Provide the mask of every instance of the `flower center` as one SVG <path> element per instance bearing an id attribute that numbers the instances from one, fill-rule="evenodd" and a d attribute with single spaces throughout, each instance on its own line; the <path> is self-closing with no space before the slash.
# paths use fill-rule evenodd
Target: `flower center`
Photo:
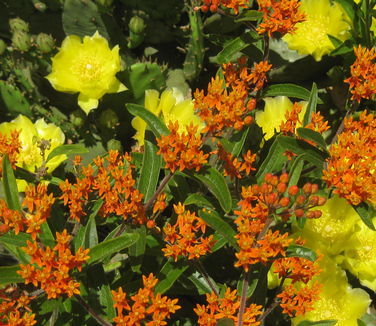
<path id="1" fill-rule="evenodd" d="M 81 57 L 74 70 L 74 74 L 80 81 L 85 82 L 90 82 L 99 80 L 101 76 L 101 67 L 99 63 L 96 59 L 95 57 Z"/>
<path id="2" fill-rule="evenodd" d="M 327 36 L 328 28 L 330 22 L 328 17 L 320 15 L 321 16 L 309 16 L 307 20 L 300 25 L 301 32 L 304 37 L 316 47 L 322 46 L 323 43 L 327 43 L 329 40 Z"/>

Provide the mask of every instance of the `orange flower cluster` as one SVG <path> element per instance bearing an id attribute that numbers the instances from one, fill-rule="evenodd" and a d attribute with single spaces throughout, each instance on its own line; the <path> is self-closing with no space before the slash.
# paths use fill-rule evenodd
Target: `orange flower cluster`
<path id="1" fill-rule="evenodd" d="M 239 14 L 239 8 L 248 8 L 249 4 L 249 0 L 203 0 L 203 4 L 199 7 L 195 7 L 195 10 L 201 10 L 202 12 L 206 12 L 210 10 L 211 12 L 215 12 L 217 11 L 219 6 L 221 5 L 226 8 L 233 9 L 235 14 Z"/>
<path id="2" fill-rule="evenodd" d="M 299 10 L 300 4 L 299 0 L 257 0 L 259 7 L 259 11 L 263 12 L 263 20 L 257 29 L 259 34 L 267 33 L 270 38 L 275 32 L 279 32 L 282 36 L 288 33 L 293 33 L 296 29 L 295 25 L 300 22 L 303 22 L 305 19 L 305 14 Z"/>
<path id="3" fill-rule="evenodd" d="M 322 133 L 330 129 L 330 126 L 328 126 L 328 121 L 324 121 L 324 117 L 322 116 L 320 112 L 313 112 L 311 118 L 311 122 L 304 127 L 315 131 L 319 133 Z"/>
<path id="4" fill-rule="evenodd" d="M 373 114 L 367 114 L 367 111 L 363 111 L 360 115 L 358 122 L 351 117 L 345 120 L 344 130 L 338 137 L 337 142 L 332 145 L 329 150 L 330 156 L 327 169 L 323 171 L 323 178 L 330 187 L 335 187 L 334 192 L 340 196 L 346 198 L 351 204 L 356 205 L 368 201 L 376 206 L 376 173 L 375 169 L 376 155 L 376 121 Z"/>
<path id="5" fill-rule="evenodd" d="M 233 157 L 232 153 L 228 153 L 220 143 L 218 143 L 218 151 L 216 151 L 217 155 L 224 165 L 224 176 L 230 176 L 232 179 L 237 178 L 241 178 L 242 176 L 240 172 L 245 171 L 246 175 L 249 175 L 251 171 L 256 170 L 252 166 L 256 159 L 256 154 L 252 154 L 249 149 L 246 154 L 243 155 L 243 161 Z"/>
<path id="6" fill-rule="evenodd" d="M 279 255 L 285 256 L 285 249 L 293 240 L 287 238 L 287 233 L 280 235 L 278 231 L 273 232 L 267 228 L 270 226 L 266 223 L 268 216 L 277 215 L 285 221 L 293 214 L 297 217 L 317 218 L 321 216 L 321 211 L 317 210 L 311 210 L 312 207 L 323 205 L 327 199 L 316 195 L 318 189 L 318 185 L 308 183 L 304 185 L 302 191 L 296 186 L 292 186 L 287 189 L 288 175 L 285 173 L 278 177 L 268 173 L 265 177 L 265 182 L 260 185 L 254 185 L 247 188 L 243 187 L 241 195 L 242 199 L 238 204 L 241 210 L 233 212 L 238 216 L 235 222 L 237 226 L 238 233 L 236 237 L 240 249 L 236 256 L 238 260 L 235 264 L 236 267 L 242 267 L 248 272 L 249 266 L 260 262 L 265 263 Z M 288 196 L 284 195 L 287 190 Z"/>
<path id="7" fill-rule="evenodd" d="M 100 210 L 99 214 L 106 218 L 113 213 L 124 218 L 124 220 L 131 219 L 133 223 L 140 224 L 146 223 L 144 208 L 142 204 L 142 195 L 135 187 L 136 182 L 132 175 L 132 169 L 133 167 L 129 154 L 121 155 L 116 151 L 110 150 L 108 155 L 105 159 L 98 157 L 93 161 L 96 169 L 91 165 L 81 167 L 82 173 L 82 177 L 77 179 L 76 183 L 72 184 L 67 180 L 59 185 L 63 193 L 60 198 L 64 200 L 64 205 L 68 205 L 70 210 L 70 217 L 79 221 L 81 217 L 86 215 L 85 206 L 92 198 L 99 198 L 103 200 L 103 204 Z M 76 158 L 76 165 L 79 166 L 79 160 Z"/>
<path id="8" fill-rule="evenodd" d="M 36 324 L 35 316 L 32 312 L 28 306 L 30 302 L 35 297 L 30 297 L 26 295 L 19 293 L 18 289 L 9 286 L 3 289 L 0 289 L 0 325 L 19 326 L 31 326 Z"/>
<path id="9" fill-rule="evenodd" d="M 282 308 L 284 313 L 288 314 L 291 317 L 302 315 L 312 310 L 314 302 L 318 300 L 320 296 L 320 290 L 322 286 L 316 282 L 312 285 L 304 285 L 296 283 L 288 285 L 284 289 L 277 297 L 281 299 L 280 305 Z"/>
<path id="10" fill-rule="evenodd" d="M 143 325 L 148 326 L 158 326 L 167 325 L 165 319 L 169 319 L 171 315 L 181 308 L 177 304 L 179 299 L 170 299 L 166 296 L 162 296 L 160 293 L 154 294 L 154 288 L 158 281 L 151 273 L 148 277 L 142 275 L 144 288 L 138 290 L 138 293 L 131 297 L 134 304 L 130 305 L 126 297 L 126 294 L 121 287 L 116 291 L 111 291 L 114 303 L 114 306 L 117 310 L 117 315 L 113 320 L 117 326 L 139 326 Z"/>
<path id="11" fill-rule="evenodd" d="M 7 155 L 12 166 L 14 170 L 15 168 L 15 164 L 21 147 L 21 143 L 19 139 L 19 133 L 17 130 L 13 130 L 9 136 L 4 135 L 0 132 L 0 178 L 2 175 L 2 165 L 3 156 Z"/>
<path id="12" fill-rule="evenodd" d="M 352 94 L 352 98 L 350 99 L 360 102 L 361 99 L 371 99 L 376 93 L 376 54 L 375 49 L 371 49 L 363 48 L 360 44 L 358 48 L 354 48 L 356 59 L 354 63 L 350 66 L 351 77 L 350 77 L 344 81 L 349 84 L 350 90 Z"/>
<path id="13" fill-rule="evenodd" d="M 27 241 L 27 247 L 22 248 L 31 258 L 30 264 L 25 265 L 21 264 L 20 269 L 17 273 L 21 275 L 25 280 L 25 284 L 31 283 L 37 287 L 39 285 L 46 293 L 48 299 L 52 298 L 56 298 L 66 293 L 69 297 L 80 293 L 79 287 L 79 283 L 75 282 L 69 274 L 70 270 L 76 268 L 80 271 L 84 262 L 89 259 L 88 253 L 89 249 L 84 250 L 80 247 L 74 256 L 69 248 L 69 244 L 72 238 L 65 229 L 62 233 L 56 233 L 56 239 L 57 245 L 53 248 L 47 247 L 43 248 L 35 242 Z"/>
<path id="14" fill-rule="evenodd" d="M 287 135 L 291 134 L 295 134 L 295 132 L 296 126 L 298 122 L 302 123 L 299 119 L 299 113 L 300 113 L 302 109 L 302 105 L 297 102 L 295 102 L 292 107 L 291 111 L 287 111 L 285 114 L 286 121 L 281 122 L 280 129 L 283 134 Z"/>
<path id="15" fill-rule="evenodd" d="M 205 326 L 216 326 L 219 319 L 225 318 L 233 320 L 234 324 L 238 325 L 238 312 L 240 305 L 240 299 L 237 295 L 237 290 L 230 291 L 232 289 L 227 288 L 223 298 L 218 297 L 215 293 L 206 294 L 206 300 L 209 305 L 201 305 L 197 304 L 194 311 L 198 317 L 198 325 Z M 254 304 L 252 304 L 246 308 L 244 312 L 242 325 L 247 326 L 257 326 L 261 324 L 257 319 L 262 313 L 262 306 Z"/>
<path id="16" fill-rule="evenodd" d="M 154 202 L 153 210 L 153 214 L 164 211 L 167 206 L 166 199 L 166 193 L 160 193 L 157 197 L 155 204 Z"/>
<path id="17" fill-rule="evenodd" d="M 179 133 L 179 125 L 177 121 L 173 122 L 170 122 L 169 126 L 170 134 L 166 136 L 161 136 L 161 138 L 157 138 L 157 144 L 159 148 L 158 154 L 162 155 L 166 164 L 166 168 L 173 172 L 177 170 L 183 171 L 185 169 L 198 171 L 202 168 L 203 164 L 207 163 L 208 154 L 204 154 L 200 149 L 203 145 L 201 135 L 197 136 L 197 126 L 190 125 L 186 127 L 186 133 Z"/>
<path id="18" fill-rule="evenodd" d="M 245 59 L 241 58 L 238 66 L 231 63 L 223 65 L 225 81 L 217 77 L 212 79 L 208 86 L 208 91 L 206 96 L 203 90 L 196 90 L 194 94 L 195 102 L 195 106 L 198 110 L 199 115 L 206 125 L 203 132 L 208 132 L 214 135 L 220 135 L 225 128 L 233 128 L 240 131 L 245 125 L 249 125 L 253 120 L 249 113 L 255 108 L 256 104 L 255 99 L 249 99 L 249 92 L 256 92 L 262 88 L 266 80 L 266 73 L 271 69 L 271 65 L 263 61 L 254 65 L 252 69 L 247 68 Z M 225 83 L 228 88 L 226 90 Z"/>
<path id="19" fill-rule="evenodd" d="M 166 257 L 173 257 L 176 262 L 179 256 L 183 256 L 189 259 L 197 259 L 209 252 L 210 252 L 215 242 L 212 235 L 205 237 L 204 236 L 206 229 L 206 223 L 194 213 L 185 210 L 185 206 L 180 203 L 174 206 L 175 213 L 178 214 L 176 223 L 172 226 L 169 222 L 163 229 L 164 233 L 164 239 L 167 243 L 165 248 L 161 249 Z"/>
<path id="20" fill-rule="evenodd" d="M 0 228 L 0 233 L 6 233 L 11 229 L 15 229 L 15 234 L 17 234 L 21 231 L 31 234 L 32 239 L 35 240 L 40 231 L 41 226 L 50 215 L 51 208 L 55 200 L 52 194 L 47 195 L 47 186 L 43 184 L 39 184 L 36 186 L 29 184 L 25 191 L 25 197 L 23 202 L 23 206 L 28 208 L 28 212 L 22 212 L 9 209 L 4 200 L 0 200 L 0 221 L 2 224 Z"/>

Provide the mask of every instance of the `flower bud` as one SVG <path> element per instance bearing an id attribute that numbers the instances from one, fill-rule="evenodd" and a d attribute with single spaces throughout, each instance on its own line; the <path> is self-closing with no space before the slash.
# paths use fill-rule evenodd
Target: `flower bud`
<path id="1" fill-rule="evenodd" d="M 254 109 L 255 109 L 257 102 L 256 104 L 256 100 L 255 98 L 251 98 L 248 102 L 247 105 L 247 109 L 250 111 Z"/>
<path id="2" fill-rule="evenodd" d="M 273 175 L 270 181 L 270 182 L 273 186 L 277 186 L 277 185 L 279 181 L 278 177 L 274 175 Z"/>
<path id="3" fill-rule="evenodd" d="M 268 173 L 266 174 L 264 179 L 266 183 L 271 183 L 271 182 L 273 175 L 272 173 Z"/>
<path id="4" fill-rule="evenodd" d="M 301 195 L 297 196 L 297 197 L 295 201 L 297 205 L 303 205 L 306 200 L 306 197 L 304 195 Z"/>
<path id="5" fill-rule="evenodd" d="M 9 20 L 9 26 L 12 33 L 21 32 L 29 32 L 29 27 L 28 23 L 21 19 L 22 18 L 17 17 Z"/>
<path id="6" fill-rule="evenodd" d="M 280 199 L 279 203 L 281 207 L 287 207 L 290 203 L 290 199 L 288 197 L 284 197 Z"/>
<path id="7" fill-rule="evenodd" d="M 303 187 L 303 189 L 302 187 L 304 193 L 307 194 L 311 194 L 312 190 L 312 184 L 310 183 L 306 183 Z"/>
<path id="8" fill-rule="evenodd" d="M 314 206 L 318 206 L 317 205 L 319 201 L 319 197 L 317 196 L 310 196 L 309 201 L 310 204 Z"/>
<path id="9" fill-rule="evenodd" d="M 278 193 L 282 194 L 283 193 L 286 191 L 287 187 L 286 183 L 281 182 L 277 185 L 277 189 Z"/>
<path id="10" fill-rule="evenodd" d="M 218 6 L 213 4 L 210 6 L 210 10 L 213 14 L 214 13 L 218 10 Z"/>
<path id="11" fill-rule="evenodd" d="M 107 143 L 107 150 L 115 150 L 122 154 L 123 151 L 123 147 L 120 141 L 115 139 L 110 139 Z"/>
<path id="12" fill-rule="evenodd" d="M 99 119 L 99 123 L 103 126 L 110 129 L 114 128 L 118 125 L 119 121 L 118 117 L 116 113 L 116 112 L 111 109 L 106 109 L 108 110 L 103 111 L 100 116 Z"/>
<path id="13" fill-rule="evenodd" d="M 86 117 L 85 113 L 81 110 L 76 110 L 71 113 L 70 112 L 69 118 L 72 124 L 77 127 L 82 127 L 85 122 L 86 118 Z"/>
<path id="14" fill-rule="evenodd" d="M 31 38 L 29 34 L 25 32 L 17 31 L 19 32 L 15 32 L 12 37 L 12 44 L 15 49 L 25 52 L 29 50 L 31 46 Z"/>
<path id="15" fill-rule="evenodd" d="M 208 12 L 209 8 L 207 5 L 202 5 L 201 7 L 201 11 L 204 13 Z"/>
<path id="16" fill-rule="evenodd" d="M 156 225 L 154 220 L 148 220 L 146 224 L 147 228 L 150 229 L 154 228 L 155 226 Z"/>
<path id="17" fill-rule="evenodd" d="M 319 210 L 315 210 L 313 211 L 308 211 L 306 215 L 307 218 L 314 219 L 320 218 L 322 216 L 322 212 Z"/>
<path id="18" fill-rule="evenodd" d="M 0 40 L 0 55 L 2 55 L 5 51 L 7 46 L 5 42 L 1 39 Z"/>
<path id="19" fill-rule="evenodd" d="M 260 188 L 260 193 L 265 194 L 269 193 L 269 188 L 268 184 L 264 183 L 263 183 Z"/>
<path id="20" fill-rule="evenodd" d="M 43 2 L 36 2 L 35 1 L 34 6 L 38 11 L 43 12 L 47 9 L 46 3 L 45 5 Z"/>
<path id="21" fill-rule="evenodd" d="M 327 199 L 327 198 L 319 196 L 319 198 L 317 206 L 322 206 L 326 203 Z"/>
<path id="22" fill-rule="evenodd" d="M 294 185 L 290 187 L 288 191 L 289 195 L 294 196 L 299 192 L 299 189 L 297 185 Z"/>
<path id="23" fill-rule="evenodd" d="M 144 21 L 141 17 L 137 16 L 134 16 L 130 19 L 129 26 L 130 31 L 136 34 L 141 34 L 145 31 L 146 25 Z"/>
<path id="24" fill-rule="evenodd" d="M 286 183 L 287 183 L 289 179 L 289 177 L 287 173 L 282 173 L 280 176 L 279 180 L 281 181 L 279 182 Z"/>
<path id="25" fill-rule="evenodd" d="M 278 199 L 278 195 L 276 193 L 272 193 L 267 195 L 265 200 L 266 202 L 266 204 L 273 205 Z"/>
<path id="26" fill-rule="evenodd" d="M 312 194 L 313 194 L 317 193 L 318 189 L 318 185 L 316 184 L 312 184 Z"/>
<path id="27" fill-rule="evenodd" d="M 296 209 L 294 212 L 295 216 L 299 218 L 304 216 L 305 212 L 303 209 Z"/>
<path id="28" fill-rule="evenodd" d="M 46 33 L 41 33 L 37 35 L 36 42 L 38 49 L 43 53 L 47 53 L 51 52 L 54 47 L 55 43 L 54 40 L 51 35 L 45 34 Z"/>
<path id="29" fill-rule="evenodd" d="M 250 125 L 252 123 L 253 119 L 251 116 L 246 116 L 244 119 L 244 124 L 246 125 Z"/>

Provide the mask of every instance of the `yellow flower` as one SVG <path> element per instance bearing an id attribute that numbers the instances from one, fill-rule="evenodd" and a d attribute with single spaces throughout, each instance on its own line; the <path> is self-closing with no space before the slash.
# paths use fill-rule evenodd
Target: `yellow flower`
<path id="1" fill-rule="evenodd" d="M 0 133 L 7 135 L 10 135 L 12 130 L 16 130 L 20 131 L 19 138 L 22 146 L 18 155 L 16 165 L 29 171 L 34 173 L 37 169 L 41 167 L 43 163 L 43 159 L 40 148 L 38 144 L 42 140 L 48 140 L 50 145 L 45 151 L 45 160 L 50 152 L 57 147 L 64 144 L 65 136 L 61 129 L 52 123 L 48 124 L 42 119 L 37 120 L 34 125 L 26 116 L 20 115 L 17 118 L 10 122 L 5 122 L 0 124 Z M 47 172 L 51 172 L 66 159 L 66 155 L 57 155 L 46 163 Z M 19 191 L 24 191 L 27 183 L 23 180 L 17 180 L 17 183 Z"/>
<path id="2" fill-rule="evenodd" d="M 286 34 L 283 38 L 287 43 L 290 49 L 297 50 L 299 54 L 309 54 L 313 56 L 316 61 L 320 61 L 323 55 L 328 54 L 335 49 L 335 48 L 328 36 L 329 35 L 333 36 L 342 41 L 344 41 L 349 38 L 350 24 L 346 20 L 342 7 L 336 2 L 331 3 L 330 0 L 302 0 L 300 9 L 306 13 L 306 19 L 304 22 L 296 24 L 296 30 L 294 34 Z"/>
<path id="3" fill-rule="evenodd" d="M 179 132 L 185 132 L 188 125 L 192 123 L 198 127 L 198 131 L 203 129 L 204 125 L 201 119 L 195 114 L 193 100 L 185 100 L 183 95 L 177 88 L 164 90 L 159 98 L 159 92 L 155 90 L 145 90 L 145 98 L 144 107 L 157 116 L 161 116 L 167 126 L 171 122 L 179 121 Z M 144 137 L 147 124 L 140 117 L 135 117 L 132 121 L 132 125 L 136 132 L 134 138 L 138 141 L 138 145 L 140 146 L 144 145 Z"/>
<path id="4" fill-rule="evenodd" d="M 376 291 L 376 241 L 376 232 L 370 229 L 360 220 L 359 221 L 356 226 L 356 231 L 348 241 L 348 247 L 345 251 L 344 256 L 344 266 L 361 281 L 361 283 L 369 287 L 373 290 Z M 376 217 L 373 218 L 373 223 L 376 224 Z"/>
<path id="5" fill-rule="evenodd" d="M 298 325 L 303 320 L 317 321 L 326 320 L 337 320 L 336 326 L 358 326 L 357 319 L 362 317 L 366 312 L 371 301 L 368 294 L 363 290 L 359 288 L 351 288 L 348 283 L 344 271 L 337 266 L 330 258 L 325 258 L 320 262 L 320 266 L 323 270 L 323 272 L 313 279 L 323 285 L 320 294 L 320 298 L 314 303 L 313 307 L 314 309 L 304 315 L 292 319 L 292 326 Z"/>
<path id="6" fill-rule="evenodd" d="M 334 196 L 327 201 L 320 209 L 322 212 L 322 216 L 317 219 L 308 219 L 302 231 L 297 232 L 297 234 L 307 241 L 307 246 L 315 250 L 320 250 L 321 253 L 332 255 L 339 255 L 348 245 L 348 239 L 353 234 L 356 224 L 359 220 L 359 215 L 346 200 L 337 196 Z"/>
<path id="7" fill-rule="evenodd" d="M 121 70 L 121 63 L 119 53 L 119 48 L 117 45 L 111 50 L 106 39 L 97 32 L 91 37 L 85 36 L 82 41 L 78 36 L 72 35 L 66 37 L 63 42 L 59 52 L 52 58 L 52 72 L 46 77 L 57 91 L 74 93 L 79 92 L 78 103 L 81 108 L 88 114 L 90 110 L 97 108 L 99 99 L 106 93 L 114 93 L 126 90 L 126 88 L 114 75 Z"/>
<path id="8" fill-rule="evenodd" d="M 280 126 L 281 122 L 286 121 L 285 116 L 286 112 L 291 111 L 294 104 L 285 96 L 278 96 L 276 97 L 268 97 L 264 98 L 265 104 L 264 111 L 257 111 L 255 118 L 256 122 L 262 129 L 264 134 L 265 140 L 267 140 L 273 137 L 275 133 L 275 129 L 278 133 L 280 130 Z M 302 110 L 299 115 L 300 122 L 304 117 L 305 111 L 307 106 L 307 102 L 302 102 L 303 106 Z M 299 123 L 296 127 L 300 127 Z"/>

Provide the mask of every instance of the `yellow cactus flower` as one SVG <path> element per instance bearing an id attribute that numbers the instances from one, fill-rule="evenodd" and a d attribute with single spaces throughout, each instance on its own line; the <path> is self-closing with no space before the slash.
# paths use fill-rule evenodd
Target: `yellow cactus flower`
<path id="1" fill-rule="evenodd" d="M 348 245 L 348 239 L 354 231 L 356 223 L 359 221 L 359 215 L 346 200 L 337 196 L 334 196 L 327 201 L 320 209 L 322 212 L 322 216 L 317 219 L 308 219 L 306 222 L 303 230 L 297 232 L 297 234 L 306 240 L 307 246 L 315 250 L 320 250 L 322 253 L 332 255 L 339 255 Z"/>
<path id="2" fill-rule="evenodd" d="M 65 136 L 61 129 L 52 123 L 48 124 L 42 119 L 37 120 L 33 125 L 31 120 L 25 116 L 19 115 L 18 117 L 10 122 L 5 122 L 0 124 L 0 133 L 7 135 L 10 135 L 13 130 L 17 130 L 20 132 L 19 137 L 22 147 L 16 161 L 16 165 L 29 171 L 34 172 L 43 165 L 43 159 L 40 147 L 38 145 L 42 139 L 49 141 L 49 147 L 44 151 L 45 160 L 51 151 L 65 142 Z M 51 172 L 66 159 L 66 155 L 59 155 L 54 157 L 46 163 L 47 172 Z M 17 180 L 17 183 L 19 191 L 24 191 L 27 183 L 23 180 Z"/>
<path id="3" fill-rule="evenodd" d="M 347 278 L 343 270 L 338 267 L 330 258 L 325 258 L 320 262 L 320 266 L 323 270 L 323 272 L 313 279 L 323 285 L 320 294 L 320 298 L 313 305 L 313 310 L 304 315 L 292 319 L 292 326 L 298 325 L 303 320 L 317 321 L 326 320 L 337 320 L 336 326 L 358 326 L 357 319 L 362 317 L 366 312 L 371 301 L 369 295 L 363 290 L 359 288 L 351 288 L 347 282 Z"/>
<path id="4" fill-rule="evenodd" d="M 85 36 L 82 41 L 78 36 L 70 35 L 65 38 L 58 53 L 52 59 L 52 72 L 46 77 L 55 89 L 59 91 L 73 93 L 79 92 L 78 101 L 79 106 L 88 114 L 92 109 L 97 108 L 99 100 L 105 93 L 114 93 L 126 90 L 126 88 L 114 75 L 121 70 L 121 63 L 119 53 L 119 47 L 116 46 L 111 50 L 106 39 L 96 32 L 92 37 Z"/>
<path id="5" fill-rule="evenodd" d="M 264 98 L 265 104 L 264 111 L 257 111 L 255 118 L 256 122 L 262 129 L 264 134 L 265 140 L 267 140 L 273 137 L 275 133 L 280 131 L 280 126 L 281 122 L 286 121 L 285 116 L 286 112 L 291 111 L 294 104 L 285 96 L 278 96 L 276 97 L 268 97 Z M 305 111 L 307 106 L 307 102 L 301 102 L 303 108 L 299 115 L 300 122 L 304 117 Z M 297 127 L 300 127 L 299 122 Z"/>
<path id="6" fill-rule="evenodd" d="M 164 90 L 159 98 L 159 92 L 155 90 L 145 90 L 145 98 L 144 107 L 157 116 L 161 116 L 166 124 L 167 125 L 171 122 L 179 121 L 179 132 L 186 132 L 186 126 L 192 123 L 198 127 L 198 131 L 203 129 L 204 125 L 201 119 L 195 114 L 193 101 L 189 99 L 185 100 L 183 95 L 177 88 Z M 138 145 L 140 146 L 144 145 L 144 138 L 146 127 L 146 122 L 139 117 L 135 117 L 132 121 L 132 125 L 136 132 L 134 138 L 138 141 Z"/>
<path id="7" fill-rule="evenodd" d="M 348 240 L 348 245 L 344 255 L 344 266 L 361 281 L 360 282 L 375 291 L 376 289 L 376 239 L 376 232 L 370 229 L 360 220 L 359 221 L 356 226 L 356 231 Z M 373 219 L 373 223 L 376 224 L 376 215 Z"/>
<path id="8" fill-rule="evenodd" d="M 316 61 L 320 61 L 323 55 L 328 54 L 335 49 L 335 48 L 328 36 L 329 35 L 333 36 L 342 41 L 344 41 L 350 37 L 349 31 L 351 27 L 349 22 L 346 19 L 346 17 L 342 8 L 337 2 L 332 2 L 329 0 L 302 0 L 300 9 L 306 13 L 306 21 L 297 24 L 295 33 L 291 34 L 286 34 L 282 39 L 287 42 L 290 49 L 299 51 L 297 52 L 303 55 L 308 54 L 312 55 Z"/>

